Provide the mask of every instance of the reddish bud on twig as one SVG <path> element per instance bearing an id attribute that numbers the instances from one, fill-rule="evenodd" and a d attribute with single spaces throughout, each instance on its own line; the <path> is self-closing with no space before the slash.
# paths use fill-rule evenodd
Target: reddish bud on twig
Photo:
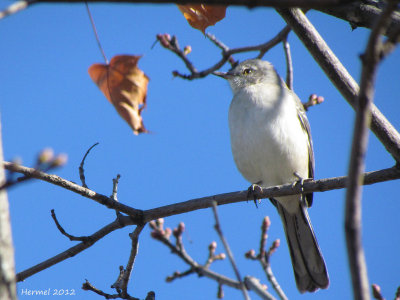
<path id="1" fill-rule="evenodd" d="M 50 148 L 44 148 L 39 154 L 37 160 L 38 164 L 42 164 L 47 163 L 53 160 L 54 156 L 54 151 Z"/>
<path id="2" fill-rule="evenodd" d="M 165 238 L 169 239 L 172 233 L 171 227 L 170 229 L 168 226 L 165 230 L 164 237 L 165 235 Z"/>
<path id="3" fill-rule="evenodd" d="M 376 299 L 380 300 L 384 300 L 384 299 L 381 293 L 381 289 L 379 285 L 375 284 L 372 284 L 372 289 L 373 297 Z"/>
<path id="4" fill-rule="evenodd" d="M 155 221 L 151 221 L 150 220 L 149 225 L 152 229 L 157 229 L 157 227 Z"/>
<path id="5" fill-rule="evenodd" d="M 274 241 L 271 246 L 269 250 L 268 249 L 268 254 L 269 256 L 273 254 L 277 249 L 280 245 L 280 239 L 278 239 Z"/>
<path id="6" fill-rule="evenodd" d="M 157 38 L 160 42 L 163 47 L 168 48 L 172 45 L 170 43 L 171 39 L 171 36 L 168 34 L 157 34 Z"/>
<path id="7" fill-rule="evenodd" d="M 184 47 L 183 54 L 186 55 L 187 55 L 192 52 L 192 49 L 190 45 L 188 45 Z"/>
<path id="8" fill-rule="evenodd" d="M 52 162 L 52 166 L 57 167 L 59 167 L 65 165 L 68 159 L 68 158 L 67 154 L 62 153 L 58 155 Z"/>
<path id="9" fill-rule="evenodd" d="M 225 253 L 221 253 L 215 256 L 214 257 L 215 260 L 224 260 L 226 258 L 226 254 Z"/>
<path id="10" fill-rule="evenodd" d="M 265 232 L 268 230 L 271 224 L 270 218 L 267 216 L 266 216 L 263 221 L 262 226 L 262 231 Z"/>
<path id="11" fill-rule="evenodd" d="M 254 259 L 256 258 L 256 254 L 254 249 L 252 249 L 250 250 L 245 253 L 245 257 L 250 259 Z"/>
<path id="12" fill-rule="evenodd" d="M 214 240 L 211 244 L 210 242 L 209 248 L 210 252 L 214 252 L 215 251 L 217 247 L 217 244 Z"/>
<path id="13" fill-rule="evenodd" d="M 157 240 L 161 240 L 163 237 L 163 233 L 161 231 L 157 230 L 153 230 L 151 233 L 151 237 Z"/>

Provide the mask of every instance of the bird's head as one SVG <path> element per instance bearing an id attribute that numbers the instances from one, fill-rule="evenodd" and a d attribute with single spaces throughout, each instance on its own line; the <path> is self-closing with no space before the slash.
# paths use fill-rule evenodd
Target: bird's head
<path id="1" fill-rule="evenodd" d="M 280 79 L 271 63 L 258 59 L 251 59 L 242 62 L 227 72 L 213 72 L 213 74 L 228 80 L 229 83 L 234 93 L 241 89 L 254 84 L 263 83 L 279 84 Z"/>

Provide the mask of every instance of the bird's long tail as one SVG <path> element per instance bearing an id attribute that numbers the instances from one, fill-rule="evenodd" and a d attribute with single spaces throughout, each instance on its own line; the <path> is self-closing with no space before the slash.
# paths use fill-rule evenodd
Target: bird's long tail
<path id="1" fill-rule="evenodd" d="M 329 283 L 329 279 L 325 263 L 316 239 L 314 233 L 305 204 L 299 201 L 299 209 L 297 209 L 295 213 L 290 213 L 276 200 L 276 205 L 282 220 L 284 227 L 287 241 L 289 248 L 297 286 L 300 292 L 303 293 L 307 291 L 312 292 L 316 291 L 319 288 L 323 289 L 328 287 Z"/>

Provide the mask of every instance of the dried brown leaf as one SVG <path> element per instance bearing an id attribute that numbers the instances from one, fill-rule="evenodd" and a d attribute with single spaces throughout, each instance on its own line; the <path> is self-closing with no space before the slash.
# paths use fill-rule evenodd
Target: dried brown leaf
<path id="1" fill-rule="evenodd" d="M 146 104 L 147 87 L 149 79 L 137 66 L 140 56 L 120 55 L 112 58 L 109 64 L 94 64 L 89 67 L 88 71 L 91 78 L 97 85 L 111 104 L 112 104 L 120 115 L 128 124 L 132 129 L 135 135 L 146 132 L 141 115 L 141 111 L 145 108 Z"/>
<path id="2" fill-rule="evenodd" d="M 225 17 L 226 11 L 226 6 L 213 5 L 195 4 L 188 4 L 186 5 L 178 5 L 178 7 L 191 26 L 205 33 L 205 29 L 209 26 L 214 25 Z"/>

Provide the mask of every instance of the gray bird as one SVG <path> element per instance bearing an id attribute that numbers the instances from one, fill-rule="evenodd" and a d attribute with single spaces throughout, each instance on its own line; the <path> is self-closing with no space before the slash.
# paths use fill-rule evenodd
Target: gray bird
<path id="1" fill-rule="evenodd" d="M 237 167 L 246 180 L 255 185 L 263 187 L 279 185 L 314 177 L 314 156 L 309 123 L 301 102 L 295 93 L 289 89 L 277 73 L 271 63 L 257 59 L 253 59 L 242 62 L 227 73 L 215 72 L 214 74 L 228 80 L 234 95 L 229 110 L 229 122 L 232 153 Z M 307 210 L 307 206 L 311 206 L 314 194 L 310 193 L 303 196 L 297 195 L 278 197 L 269 200 L 276 206 L 284 227 L 293 267 L 297 287 L 301 293 L 315 291 L 319 288 L 328 288 L 329 280 L 325 263 L 314 234 Z"/>

